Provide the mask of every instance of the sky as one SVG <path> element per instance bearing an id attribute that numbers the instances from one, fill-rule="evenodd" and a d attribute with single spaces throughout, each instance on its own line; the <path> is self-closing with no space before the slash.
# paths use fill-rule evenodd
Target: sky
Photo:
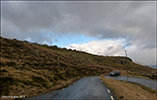
<path id="1" fill-rule="evenodd" d="M 145 65 L 156 65 L 156 5 L 156 1 L 57 1 L 1 1 L 1 36 L 3 37 L 12 39 L 15 38 L 19 40 L 26 40 L 30 42 L 36 42 L 41 44 L 56 45 L 62 48 L 73 49 L 99 55 L 107 56 L 125 56 L 125 51 L 127 51 L 127 56 L 131 58 L 134 62 Z"/>

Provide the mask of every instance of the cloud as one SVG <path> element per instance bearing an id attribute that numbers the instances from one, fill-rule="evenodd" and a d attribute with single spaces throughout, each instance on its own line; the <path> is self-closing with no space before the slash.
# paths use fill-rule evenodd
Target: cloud
<path id="1" fill-rule="evenodd" d="M 132 45 L 129 49 L 127 49 L 128 54 L 132 59 L 133 57 L 134 62 L 144 65 L 156 65 L 156 51 L 157 49 L 155 48 L 150 49 L 144 48 L 146 49 L 140 48 L 136 45 Z"/>
<path id="2" fill-rule="evenodd" d="M 115 41 L 111 40 L 105 40 L 103 41 L 97 40 L 82 44 L 72 44 L 67 46 L 68 49 L 75 49 L 80 51 L 84 51 L 89 53 L 103 55 L 117 55 L 117 57 L 119 53 L 119 55 L 122 54 L 123 56 L 124 52 L 124 49 L 122 43 L 125 41 L 122 39 L 118 39 L 120 40 L 113 40 Z"/>
<path id="3" fill-rule="evenodd" d="M 66 48 L 69 49 L 73 49 L 73 50 L 75 49 L 79 51 L 82 51 L 98 55 L 100 55 L 107 56 L 105 55 L 112 56 L 126 56 L 125 51 L 126 49 L 128 57 L 130 57 L 134 62 L 145 65 L 156 65 L 156 48 L 152 49 L 145 49 L 141 48 L 136 45 L 132 45 L 126 48 L 125 49 L 123 45 L 124 43 L 124 39 L 120 39 L 118 40 L 106 40 L 102 41 L 96 40 L 98 41 L 92 41 L 87 43 L 81 44 L 72 44 L 67 46 Z"/>
<path id="4" fill-rule="evenodd" d="M 138 45 L 143 44 L 148 48 L 154 48 L 155 46 L 154 42 L 155 42 L 155 16 L 156 9 L 155 11 L 156 2 L 2 2 L 2 26 L 3 30 L 2 32 L 4 36 L 8 36 L 12 37 L 13 34 L 18 31 L 20 34 L 29 35 L 34 39 L 36 34 L 41 35 L 40 31 L 45 30 L 44 33 L 48 35 L 47 31 L 51 31 L 55 34 L 61 34 L 65 35 L 70 33 L 85 34 L 91 37 L 96 37 L 100 39 L 108 39 L 106 38 L 114 39 L 123 38 L 130 42 L 134 42 L 138 44 Z M 19 38 L 24 38 L 21 36 L 16 36 Z M 9 23 L 9 27 L 5 26 Z M 140 40 L 137 42 L 135 41 Z"/>
<path id="5" fill-rule="evenodd" d="M 104 1 L 98 2 L 65 2 L 44 1 L 36 2 L 26 1 L 22 2 L 2 1 L 2 20 L 1 18 L 2 26 L 2 36 L 9 38 L 16 38 L 20 40 L 30 39 L 31 41 L 35 41 L 41 43 L 50 43 L 50 33 L 53 33 L 53 41 L 57 43 L 59 37 L 64 36 L 68 36 L 68 34 L 83 34 L 88 37 L 94 37 L 100 41 L 91 41 L 91 43 L 81 45 L 81 48 L 88 48 L 88 52 L 103 54 L 123 54 L 122 48 L 128 48 L 133 46 L 137 47 L 132 53 L 135 57 L 137 51 L 141 50 L 141 52 L 145 52 L 141 58 L 148 54 L 152 50 L 156 49 L 156 1 L 130 1 L 126 2 L 120 1 L 108 2 Z M 113 40 L 108 43 L 103 43 L 107 39 Z M 119 43 L 118 41 L 123 39 L 123 43 Z M 100 43 L 104 44 L 102 49 L 102 45 L 98 45 Z"/>

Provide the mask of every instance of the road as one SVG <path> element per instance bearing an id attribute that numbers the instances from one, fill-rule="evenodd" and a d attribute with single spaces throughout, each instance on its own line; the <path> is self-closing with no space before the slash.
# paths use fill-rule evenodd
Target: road
<path id="1" fill-rule="evenodd" d="M 94 100 L 114 100 L 116 99 L 110 91 L 105 85 L 99 78 L 100 77 L 97 76 L 93 77 L 89 77 L 83 78 L 74 83 L 68 87 L 64 89 L 55 91 L 48 93 L 44 94 L 29 98 L 23 99 L 26 100 L 30 100 L 30 99 L 34 100 L 38 99 L 51 100 L 59 100 L 57 99 L 64 100 L 74 100 L 72 99 L 79 100 L 88 100 L 86 99 L 91 100 L 91 99 Z"/>
<path id="2" fill-rule="evenodd" d="M 157 81 L 149 79 L 143 78 L 132 77 L 122 76 L 104 76 L 107 78 L 112 78 L 117 80 L 126 81 L 139 84 L 146 86 L 155 90 L 157 90 L 156 84 L 157 86 Z"/>

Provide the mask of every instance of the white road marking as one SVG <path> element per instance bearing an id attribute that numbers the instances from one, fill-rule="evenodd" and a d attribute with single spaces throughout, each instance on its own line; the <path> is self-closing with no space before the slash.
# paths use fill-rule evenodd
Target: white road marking
<path id="1" fill-rule="evenodd" d="M 108 93 L 110 93 L 110 91 L 111 90 L 107 89 Z"/>
<path id="2" fill-rule="evenodd" d="M 111 97 L 111 100 L 114 100 L 113 96 L 109 96 Z"/>
<path id="3" fill-rule="evenodd" d="M 72 99 L 76 97 L 81 94 L 82 94 L 88 90 L 88 87 L 87 89 L 75 95 Z"/>

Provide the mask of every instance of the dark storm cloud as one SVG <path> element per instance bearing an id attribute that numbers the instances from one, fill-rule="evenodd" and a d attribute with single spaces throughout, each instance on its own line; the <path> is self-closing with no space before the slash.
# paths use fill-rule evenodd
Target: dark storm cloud
<path id="1" fill-rule="evenodd" d="M 26 31 L 30 32 L 28 31 L 39 29 L 44 29 L 51 28 L 56 22 L 58 20 L 63 19 L 60 17 L 62 17 L 59 10 L 57 10 L 57 5 L 53 4 L 45 3 L 47 4 L 43 3 L 39 2 L 39 3 L 32 2 L 26 3 L 28 2 L 8 2 L 10 3 L 6 2 L 8 3 L 3 3 L 2 6 L 3 10 L 2 15 L 3 19 L 7 20 L 11 22 L 16 26 L 18 26 L 19 30 L 23 32 Z"/>
<path id="2" fill-rule="evenodd" d="M 84 34 L 91 37 L 96 37 L 100 39 L 116 39 L 123 38 L 127 41 L 125 42 L 134 44 L 141 45 L 145 48 L 155 48 L 155 17 L 156 7 L 155 2 L 29 2 L 25 2 L 2 2 L 2 35 L 8 37 L 12 38 L 13 36 L 21 39 L 25 39 L 26 37 L 30 37 L 34 40 L 41 42 L 41 38 L 48 40 L 47 35 L 43 35 L 43 33 L 48 34 L 50 33 L 47 31 L 50 31 L 57 35 L 55 36 L 59 36 L 70 33 L 77 34 Z M 38 38 L 37 35 L 41 35 Z"/>

